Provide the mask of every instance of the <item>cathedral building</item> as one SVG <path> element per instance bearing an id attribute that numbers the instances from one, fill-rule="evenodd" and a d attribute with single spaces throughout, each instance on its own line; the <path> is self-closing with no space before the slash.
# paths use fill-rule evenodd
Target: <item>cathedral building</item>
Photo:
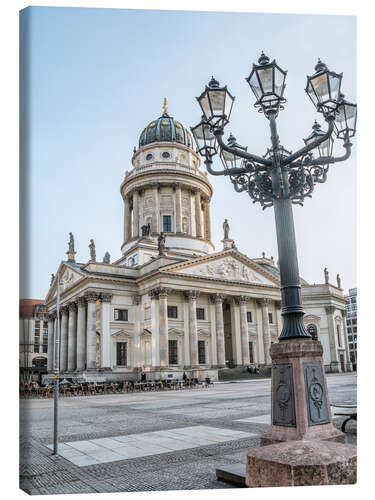
<path id="1" fill-rule="evenodd" d="M 138 380 L 142 371 L 149 379 L 182 378 L 184 371 L 189 377 L 218 379 L 218 370 L 234 367 L 270 366 L 269 348 L 272 342 L 276 342 L 282 328 L 281 303 L 279 272 L 272 257 L 251 258 L 238 250 L 229 235 L 229 223 L 224 221 L 223 248 L 216 251 L 211 239 L 211 222 L 210 207 L 213 189 L 206 172 L 201 171 L 200 157 L 195 151 L 190 131 L 168 114 L 165 101 L 163 115 L 150 123 L 140 134 L 139 145 L 132 156 L 132 168 L 127 171 L 119 189 L 124 203 L 124 224 L 120 258 L 111 263 L 109 253 L 101 262 L 97 261 L 94 240 L 90 242 L 90 260 L 82 264 L 75 261 L 74 237 L 71 233 L 67 257 L 58 268 L 61 284 L 60 333 L 60 368 L 63 375 L 96 380 Z M 311 285 L 303 281 L 302 292 L 306 311 L 305 322 L 309 332 L 323 344 L 326 371 L 345 371 L 351 369 L 347 342 L 344 291 L 326 280 L 325 284 Z M 56 316 L 57 279 L 54 275 L 46 299 L 48 314 L 48 371 L 52 373 L 54 364 L 53 351 Z"/>

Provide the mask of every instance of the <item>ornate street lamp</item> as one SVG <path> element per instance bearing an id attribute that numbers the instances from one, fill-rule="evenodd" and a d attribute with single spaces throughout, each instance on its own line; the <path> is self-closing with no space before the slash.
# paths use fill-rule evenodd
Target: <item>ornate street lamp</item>
<path id="1" fill-rule="evenodd" d="M 345 139 L 347 137 L 353 137 L 356 131 L 357 109 L 357 105 L 350 103 L 344 99 L 344 95 L 340 93 L 339 101 L 335 117 L 335 132 L 337 137 L 341 139 Z"/>
<path id="2" fill-rule="evenodd" d="M 322 360 L 322 348 L 320 342 L 312 339 L 303 322 L 304 310 L 302 305 L 301 290 L 292 207 L 293 203 L 303 205 L 305 198 L 311 196 L 316 184 L 326 181 L 329 166 L 350 158 L 352 144 L 348 138 L 355 134 L 356 122 L 356 105 L 347 103 L 340 94 L 342 75 L 330 71 L 319 59 L 314 76 L 308 77 L 306 90 L 318 112 L 322 112 L 328 128 L 324 132 L 316 122 L 313 127 L 313 132 L 304 140 L 305 146 L 293 153 L 280 145 L 276 123 L 277 116 L 286 101 L 284 97 L 286 72 L 262 53 L 257 65 L 254 64 L 247 81 L 256 98 L 255 106 L 268 118 L 271 134 L 271 147 L 263 157 L 248 152 L 246 148 L 238 145 L 232 135 L 227 144 L 223 141 L 224 128 L 227 124 L 234 99 L 225 87 L 219 87 L 218 83 L 212 82 L 198 99 L 205 116 L 201 123 L 192 129 L 208 172 L 217 176 L 228 176 L 237 192 L 247 192 L 254 203 L 260 203 L 263 209 L 273 206 L 275 215 L 281 288 L 283 327 L 278 342 L 271 345 L 270 353 L 273 361 L 272 378 L 272 429 L 260 440 L 264 444 L 307 436 L 314 438 L 318 435 L 311 426 L 322 425 L 322 435 L 341 439 L 331 421 Z M 216 140 L 224 168 L 218 171 L 213 168 L 212 151 L 218 148 L 202 144 L 202 127 L 209 127 Z M 332 151 L 334 128 L 338 137 L 342 139 L 345 152 L 342 156 L 334 157 Z M 221 90 L 220 106 L 212 107 L 212 95 L 208 92 Z M 306 394 L 293 394 L 293 387 L 299 390 L 306 385 Z M 225 111 L 226 95 L 231 97 L 229 111 Z M 304 409 L 296 413 L 296 397 Z M 295 428 L 287 433 L 281 430 L 284 426 Z"/>
<path id="3" fill-rule="evenodd" d="M 257 100 L 254 106 L 259 108 L 258 111 L 266 114 L 271 110 L 277 113 L 284 108 L 281 105 L 287 101 L 283 96 L 285 85 L 285 80 L 287 72 L 282 70 L 276 63 L 274 59 L 270 64 L 270 59 L 262 52 L 261 56 L 258 61 L 258 65 L 253 64 L 253 68 L 248 78 L 246 79 Z"/>
<path id="4" fill-rule="evenodd" d="M 202 156 L 206 158 L 211 157 L 217 153 L 217 142 L 216 138 L 213 133 L 210 126 L 203 115 L 201 122 L 196 126 L 191 128 L 193 135 L 197 145 L 197 152 Z"/>
<path id="5" fill-rule="evenodd" d="M 224 168 L 229 169 L 239 168 L 243 162 L 243 158 L 231 152 L 225 150 L 221 150 L 220 155 Z M 228 147 L 233 149 L 237 148 L 246 152 L 247 148 L 243 147 L 236 143 L 236 139 L 231 133 L 228 139 Z"/>
<path id="6" fill-rule="evenodd" d="M 333 145 L 334 139 L 333 141 L 332 135 L 315 147 L 319 155 L 319 158 L 330 157 L 332 156 Z M 317 121 L 315 121 L 312 127 L 312 133 L 305 139 L 303 139 L 306 145 L 312 144 L 318 139 L 322 137 L 326 134 L 321 128 L 321 127 Z"/>
<path id="7" fill-rule="evenodd" d="M 206 85 L 204 92 L 197 99 L 207 122 L 212 126 L 221 125 L 226 125 L 229 120 L 233 104 L 234 98 L 228 91 L 226 86 L 221 87 L 218 81 L 212 76 L 212 77 L 207 87 Z"/>
<path id="8" fill-rule="evenodd" d="M 316 72 L 311 76 L 307 76 L 307 82 L 306 91 L 312 101 L 318 112 L 329 113 L 336 110 L 339 98 L 341 86 L 342 75 L 328 70 L 327 66 L 319 59 L 315 69 Z"/>

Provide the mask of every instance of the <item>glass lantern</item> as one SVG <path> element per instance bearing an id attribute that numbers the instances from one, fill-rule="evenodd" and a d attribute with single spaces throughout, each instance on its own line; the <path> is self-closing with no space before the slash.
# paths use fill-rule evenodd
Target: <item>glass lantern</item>
<path id="1" fill-rule="evenodd" d="M 320 158 L 324 157 L 328 157 L 332 156 L 333 144 L 333 139 L 331 135 L 330 137 L 321 143 L 313 150 L 318 152 Z M 320 138 L 326 134 L 321 128 L 319 124 L 315 120 L 315 122 L 312 128 L 313 130 L 311 134 L 304 140 L 305 145 L 311 145 L 315 140 Z"/>
<path id="2" fill-rule="evenodd" d="M 231 95 L 226 86 L 221 87 L 218 81 L 213 76 L 201 96 L 196 98 L 198 101 L 206 120 L 212 127 L 225 126 L 229 121 L 232 108 L 235 97 Z"/>
<path id="3" fill-rule="evenodd" d="M 270 59 L 262 52 L 261 56 L 258 61 L 258 65 L 253 64 L 253 68 L 249 76 L 246 80 L 250 87 L 256 98 L 255 107 L 258 107 L 260 112 L 264 112 L 266 114 L 273 109 L 277 114 L 279 110 L 283 108 L 282 104 L 286 102 L 285 98 L 283 96 L 285 88 L 285 80 L 287 72 L 281 69 L 274 60 L 270 63 Z"/>
<path id="4" fill-rule="evenodd" d="M 315 74 L 311 76 L 307 76 L 307 85 L 305 90 L 314 104 L 318 111 L 328 114 L 336 110 L 338 104 L 341 86 L 342 74 L 338 74 L 328 70 L 327 66 L 319 59 L 317 64 L 315 67 Z"/>
<path id="5" fill-rule="evenodd" d="M 203 115 L 201 122 L 196 126 L 191 128 L 191 130 L 197 145 L 197 151 L 200 155 L 204 157 L 211 156 L 217 154 L 217 142 L 216 138 L 213 133 L 209 124 Z"/>

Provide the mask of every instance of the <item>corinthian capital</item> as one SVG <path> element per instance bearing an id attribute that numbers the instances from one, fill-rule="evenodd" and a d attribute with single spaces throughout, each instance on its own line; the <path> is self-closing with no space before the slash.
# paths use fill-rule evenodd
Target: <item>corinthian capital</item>
<path id="1" fill-rule="evenodd" d="M 333 314 L 336 308 L 335 307 L 330 305 L 331 306 L 325 306 L 325 310 L 327 314 Z"/>
<path id="2" fill-rule="evenodd" d="M 225 294 L 222 294 L 218 293 L 214 295 L 211 295 L 209 299 L 211 303 L 222 303 L 225 298 Z"/>
<path id="3" fill-rule="evenodd" d="M 234 300 L 237 305 L 243 305 L 248 303 L 249 297 L 245 296 L 238 296 L 234 297 Z"/>
<path id="4" fill-rule="evenodd" d="M 86 303 L 86 300 L 84 296 L 79 296 L 81 297 L 77 297 L 76 301 L 78 309 L 80 307 L 84 307 Z"/>
<path id="5" fill-rule="evenodd" d="M 258 305 L 265 307 L 271 304 L 271 299 L 265 298 L 260 298 L 256 299 L 257 306 Z"/>
<path id="6" fill-rule="evenodd" d="M 62 306 L 60 307 L 60 311 L 62 315 L 67 315 L 69 311 L 69 306 L 67 305 Z"/>
<path id="7" fill-rule="evenodd" d="M 200 293 L 198 290 L 188 290 L 190 291 L 185 291 L 184 294 L 185 297 L 190 300 L 195 300 L 199 297 Z"/>
<path id="8" fill-rule="evenodd" d="M 70 302 L 68 305 L 69 311 L 75 311 L 76 309 L 76 302 L 74 301 Z"/>
<path id="9" fill-rule="evenodd" d="M 111 302 L 113 295 L 114 294 L 106 293 L 101 293 L 100 296 L 99 300 L 102 302 L 109 303 Z"/>
<path id="10" fill-rule="evenodd" d="M 98 300 L 99 296 L 100 295 L 96 292 L 89 292 L 85 294 L 85 298 L 87 302 L 96 302 Z"/>

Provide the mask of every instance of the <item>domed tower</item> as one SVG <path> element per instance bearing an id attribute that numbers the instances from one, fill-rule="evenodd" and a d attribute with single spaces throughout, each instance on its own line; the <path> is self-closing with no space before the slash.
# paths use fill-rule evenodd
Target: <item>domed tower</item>
<path id="1" fill-rule="evenodd" d="M 201 172 L 199 155 L 194 151 L 192 137 L 190 133 L 183 125 L 168 114 L 166 98 L 164 100 L 164 108 L 162 116 L 148 124 L 140 135 L 139 146 L 132 158 L 133 169 L 126 172 L 125 178 L 120 187 L 120 191 L 124 201 L 124 238 L 122 246 L 123 261 L 128 265 L 140 265 L 150 259 L 151 255 L 157 255 L 157 239 L 162 231 L 165 235 L 168 254 L 176 254 L 187 257 L 195 255 L 207 255 L 215 249 L 211 242 L 210 203 L 213 190 L 206 173 Z M 141 248 L 150 247 L 142 253 Z M 151 247 L 154 251 L 150 255 Z"/>

